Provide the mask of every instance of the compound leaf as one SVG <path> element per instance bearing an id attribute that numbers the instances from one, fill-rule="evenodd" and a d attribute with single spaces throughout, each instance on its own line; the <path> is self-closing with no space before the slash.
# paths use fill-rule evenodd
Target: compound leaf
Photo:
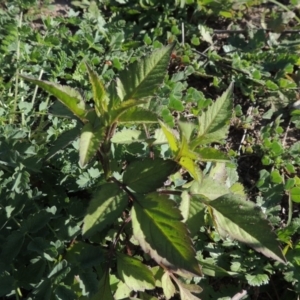
<path id="1" fill-rule="evenodd" d="M 132 219 L 133 233 L 143 250 L 159 263 L 163 263 L 164 265 L 173 269 L 182 269 L 191 273 L 201 275 L 201 271 L 197 261 L 195 258 L 195 254 L 189 234 L 185 224 L 181 222 L 182 217 L 179 210 L 175 207 L 175 203 L 165 195 L 161 195 L 157 193 L 151 193 L 135 201 L 131 213 Z"/>
<path id="2" fill-rule="evenodd" d="M 126 208 L 127 204 L 127 198 L 125 193 L 119 188 L 117 184 L 113 183 L 109 183 L 102 185 L 100 189 L 96 192 L 91 201 L 88 208 L 87 213 L 84 219 L 84 223 L 82 231 L 83 235 L 89 236 L 95 233 L 95 232 L 103 230 L 107 226 L 111 224 L 121 215 L 122 211 Z"/>

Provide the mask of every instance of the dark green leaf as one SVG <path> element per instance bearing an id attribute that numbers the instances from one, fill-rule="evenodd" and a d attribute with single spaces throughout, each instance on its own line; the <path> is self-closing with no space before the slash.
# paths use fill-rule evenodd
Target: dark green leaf
<path id="1" fill-rule="evenodd" d="M 153 159 L 147 158 L 143 160 L 138 160 L 131 162 L 124 172 L 123 181 L 124 184 L 129 186 L 133 190 L 138 193 L 147 193 L 155 190 L 160 187 L 162 187 L 168 176 L 172 174 L 176 169 L 177 163 L 171 160 L 164 160 L 160 158 Z"/>
<path id="2" fill-rule="evenodd" d="M 182 217 L 179 210 L 175 206 L 175 202 L 169 200 L 167 196 L 156 193 L 152 193 L 135 201 L 131 213 L 132 219 L 133 233 L 143 250 L 159 263 L 161 263 L 173 269 L 182 269 L 197 275 L 202 275 L 199 266 L 195 257 L 195 253 L 185 224 L 181 222 Z"/>
<path id="3" fill-rule="evenodd" d="M 89 205 L 87 213 L 84 219 L 84 223 L 82 231 L 83 235 L 90 236 L 97 232 L 99 232 L 115 222 L 122 212 L 126 207 L 128 203 L 126 194 L 122 191 L 118 185 L 114 183 L 108 183 L 101 186 L 100 188 L 95 194 Z"/>

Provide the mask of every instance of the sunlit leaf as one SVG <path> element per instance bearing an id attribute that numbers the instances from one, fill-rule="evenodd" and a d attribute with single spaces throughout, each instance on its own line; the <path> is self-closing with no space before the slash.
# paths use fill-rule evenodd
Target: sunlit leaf
<path id="1" fill-rule="evenodd" d="M 122 254 L 118 252 L 117 255 L 117 267 L 119 278 L 126 283 L 126 285 L 135 291 L 143 291 L 146 289 L 155 289 L 155 283 L 154 278 L 150 269 L 139 260 L 133 257 L 130 257 L 126 255 Z"/>
<path id="2" fill-rule="evenodd" d="M 166 125 L 163 122 L 159 121 L 159 123 L 166 137 L 169 144 L 171 150 L 175 155 L 177 154 L 179 149 L 178 145 L 178 141 L 175 133 Z"/>
<path id="3" fill-rule="evenodd" d="M 118 144 L 129 144 L 131 143 L 145 140 L 146 138 L 145 134 L 139 130 L 129 129 L 124 129 L 124 130 L 116 132 L 112 138 L 111 137 L 111 142 Z"/>
<path id="4" fill-rule="evenodd" d="M 112 295 L 112 294 L 109 281 L 109 272 L 107 271 L 102 277 L 99 283 L 99 285 L 98 292 L 91 297 L 90 299 L 93 300 L 105 299 L 106 300 L 114 300 L 114 298 Z"/>
<path id="5" fill-rule="evenodd" d="M 26 76 L 22 76 L 22 78 L 27 80 L 37 85 L 46 91 L 53 95 L 59 100 L 81 120 L 85 120 L 86 111 L 85 107 L 85 103 L 80 93 L 76 90 L 68 86 L 63 86 L 59 84 L 52 82 L 44 81 L 31 78 Z"/>
<path id="6" fill-rule="evenodd" d="M 198 155 L 199 153 L 199 160 L 201 161 L 220 162 L 229 162 L 230 160 L 227 155 L 220 151 L 220 150 L 213 148 L 208 148 L 204 147 L 202 148 L 197 148 L 194 150 Z"/>
<path id="7" fill-rule="evenodd" d="M 162 286 L 164 294 L 167 300 L 168 300 L 173 297 L 176 291 L 174 284 L 173 284 L 168 272 L 165 272 L 161 279 L 162 283 Z"/>
<path id="8" fill-rule="evenodd" d="M 157 123 L 158 119 L 157 114 L 152 111 L 139 107 L 134 107 L 129 109 L 125 112 L 118 118 L 118 122 L 121 123 Z"/>
<path id="9" fill-rule="evenodd" d="M 191 159 L 192 158 L 186 157 L 181 157 L 179 161 L 179 164 L 189 172 L 193 177 L 196 181 L 200 182 L 202 179 L 202 174 L 201 169 L 197 166 L 196 162 Z"/>
<path id="10" fill-rule="evenodd" d="M 144 58 L 129 65 L 127 69 L 121 72 L 119 77 L 122 83 L 122 92 L 118 92 L 119 96 L 123 96 L 123 100 L 135 99 L 136 100 L 151 96 L 156 89 L 162 82 L 165 76 L 167 68 L 169 63 L 170 57 L 174 44 L 172 44 L 155 51 L 148 56 Z"/>
<path id="11" fill-rule="evenodd" d="M 107 98 L 105 89 L 102 82 L 101 81 L 96 73 L 92 70 L 88 64 L 86 64 L 87 69 L 89 74 L 90 81 L 92 85 L 93 93 L 93 99 L 95 103 L 96 110 L 97 110 L 99 114 L 103 116 L 107 111 Z"/>
<path id="12" fill-rule="evenodd" d="M 198 119 L 199 124 L 197 138 L 193 140 L 190 144 L 192 149 L 196 148 L 197 146 L 214 142 L 219 142 L 225 139 L 228 133 L 229 125 L 229 121 L 232 114 L 232 106 L 233 108 L 231 97 L 233 89 L 233 84 L 231 84 L 227 90 L 221 97 L 217 99 L 215 103 L 208 107 L 207 111 L 203 112 L 201 116 Z"/>
<path id="13" fill-rule="evenodd" d="M 79 149 L 79 154 L 80 160 L 79 158 L 80 165 L 83 169 L 86 165 L 93 157 L 96 153 L 99 148 L 101 141 L 103 141 L 105 132 L 105 128 L 103 127 L 99 128 L 94 128 L 92 124 L 90 123 L 86 123 L 83 128 L 80 136 Z"/>
<path id="14" fill-rule="evenodd" d="M 285 263 L 285 259 L 279 247 L 279 244 L 276 239 L 276 236 L 268 222 L 265 218 L 259 207 L 257 207 L 251 202 L 246 200 L 240 196 L 231 194 L 227 194 L 208 202 L 204 199 L 204 202 L 213 209 L 213 218 L 218 230 L 221 235 L 231 237 L 231 238 L 246 244 L 261 253 L 280 262 Z M 201 200 L 201 196 L 197 196 L 199 200 Z"/>
<path id="15" fill-rule="evenodd" d="M 132 219 L 133 233 L 143 250 L 159 263 L 162 263 L 166 266 L 172 269 L 182 269 L 195 274 L 202 275 L 198 264 L 195 258 L 195 252 L 185 224 L 181 222 L 182 217 L 179 210 L 175 207 L 175 203 L 166 196 L 155 193 L 151 193 L 135 201 L 131 213 Z"/>

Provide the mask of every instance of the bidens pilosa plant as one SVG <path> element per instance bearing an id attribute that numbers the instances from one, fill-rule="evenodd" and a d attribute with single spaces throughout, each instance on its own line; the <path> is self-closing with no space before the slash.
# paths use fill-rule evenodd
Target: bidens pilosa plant
<path id="1" fill-rule="evenodd" d="M 156 113 L 149 109 L 149 103 L 155 91 L 164 79 L 174 45 L 170 44 L 131 64 L 106 88 L 89 64 L 85 64 L 93 92 L 93 106 L 88 105 L 77 90 L 51 82 L 34 79 L 26 76 L 22 77 L 52 94 L 72 112 L 80 130 L 79 145 L 79 164 L 83 168 L 96 161 L 101 175 L 82 222 L 82 233 L 83 239 L 73 240 L 64 257 L 59 261 L 61 273 L 73 260 L 81 261 L 82 250 L 93 245 L 101 245 L 98 255 L 102 258 L 93 267 L 93 273 L 96 274 L 98 288 L 86 294 L 91 299 L 121 299 L 133 296 L 143 299 L 157 299 L 151 291 L 161 287 L 167 300 L 179 293 L 182 299 L 200 299 L 194 295 L 201 293 L 201 288 L 190 281 L 193 276 L 210 275 L 212 270 L 222 270 L 218 266 L 208 265 L 194 249 L 193 240 L 203 225 L 215 227 L 221 236 L 232 238 L 281 263 L 285 263 L 285 259 L 279 247 L 276 237 L 260 209 L 246 199 L 242 186 L 230 173 L 231 162 L 225 154 L 209 145 L 222 142 L 227 136 L 233 107 L 232 103 L 233 83 L 226 92 L 204 111 L 190 121 L 180 119 L 175 128 L 171 128 L 162 121 Z M 74 275 L 81 288 L 87 282 L 86 271 L 78 268 Z"/>

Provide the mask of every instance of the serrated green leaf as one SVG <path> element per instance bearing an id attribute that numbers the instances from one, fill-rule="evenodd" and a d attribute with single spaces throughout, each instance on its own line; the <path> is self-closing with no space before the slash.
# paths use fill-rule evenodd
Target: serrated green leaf
<path id="1" fill-rule="evenodd" d="M 229 194 L 208 202 L 204 198 L 204 202 L 213 209 L 213 218 L 221 235 L 225 236 L 229 236 L 233 239 L 237 240 L 248 245 L 257 251 L 268 257 L 272 258 L 280 262 L 285 263 L 285 257 L 284 257 L 277 241 L 276 236 L 268 222 L 259 208 L 255 206 L 252 202 L 246 200 L 242 197 L 237 195 Z M 197 196 L 200 201 L 202 196 Z"/>
<path id="2" fill-rule="evenodd" d="M 96 109 L 101 116 L 103 116 L 107 111 L 107 98 L 105 89 L 102 82 L 101 81 L 96 73 L 92 70 L 88 64 L 86 64 L 87 69 L 89 74 L 90 83 L 92 84 L 93 94 L 93 101 L 94 99 Z"/>
<path id="3" fill-rule="evenodd" d="M 125 170 L 123 177 L 123 183 L 128 186 L 133 190 L 138 193 L 146 193 L 151 192 L 163 186 L 163 183 L 167 180 L 168 176 L 172 174 L 176 169 L 177 163 L 171 160 L 165 160 L 161 158 L 157 158 L 153 159 L 147 158 L 143 160 L 138 160 L 131 162 Z"/>
<path id="4" fill-rule="evenodd" d="M 81 168 L 85 167 L 87 163 L 91 160 L 96 153 L 100 146 L 101 141 L 103 141 L 105 133 L 105 128 L 103 127 L 99 128 L 94 128 L 92 124 L 90 123 L 86 123 L 83 128 L 80 136 L 79 147 L 79 161 Z"/>
<path id="5" fill-rule="evenodd" d="M 111 142 L 118 144 L 129 144 L 135 142 L 144 141 L 146 138 L 145 134 L 139 130 L 128 129 L 124 129 L 124 130 L 117 132 L 114 135 L 111 139 Z"/>
<path id="6" fill-rule="evenodd" d="M 158 115 L 150 110 L 147 110 L 143 108 L 139 107 L 134 107 L 129 109 L 120 116 L 118 120 L 119 123 L 157 123 L 158 121 Z"/>
<path id="7" fill-rule="evenodd" d="M 142 249 L 147 253 L 155 260 L 159 263 L 163 263 L 164 265 L 173 269 L 182 269 L 197 275 L 201 275 L 201 271 L 196 259 L 195 258 L 195 253 L 185 224 L 181 222 L 182 217 L 179 210 L 175 207 L 175 203 L 165 195 L 161 195 L 157 193 L 151 193 L 135 201 L 131 212 L 133 231 L 134 236 L 138 241 Z"/>
<path id="8" fill-rule="evenodd" d="M 200 227 L 205 225 L 204 219 L 205 215 L 205 205 L 200 202 L 197 198 L 192 196 L 187 193 L 189 192 L 184 191 L 181 197 L 182 199 L 180 203 L 180 208 L 183 218 L 183 220 L 186 224 L 187 225 L 190 232 L 191 237 L 194 237 L 198 231 L 199 231 Z"/>
<path id="9" fill-rule="evenodd" d="M 115 107 L 112 108 L 109 112 L 109 120 L 110 124 L 112 124 L 116 122 L 119 122 L 119 120 L 124 113 L 128 110 L 142 104 L 145 104 L 146 102 L 147 101 L 139 100 L 133 100 L 131 99 L 120 103 Z"/>
<path id="10" fill-rule="evenodd" d="M 85 103 L 82 97 L 78 91 L 68 86 L 63 86 L 59 84 L 51 82 L 34 79 L 26 76 L 20 75 L 22 78 L 33 83 L 37 85 L 46 91 L 53 95 L 60 101 L 80 119 L 83 121 L 85 120 L 86 112 L 87 112 L 85 108 Z"/>
<path id="11" fill-rule="evenodd" d="M 164 295 L 166 298 L 168 300 L 173 297 L 176 291 L 175 287 L 171 280 L 168 272 L 165 272 L 162 277 L 161 279 L 163 291 Z"/>
<path id="12" fill-rule="evenodd" d="M 199 154 L 199 160 L 201 161 L 220 162 L 229 162 L 230 160 L 227 155 L 220 151 L 220 150 L 213 148 L 208 148 L 204 147 L 202 148 L 197 149 L 193 150 L 198 154 Z"/>
<path id="13" fill-rule="evenodd" d="M 173 44 L 155 51 L 148 56 L 144 58 L 139 61 L 136 61 L 132 64 L 125 70 L 121 72 L 119 77 L 121 81 L 123 86 L 123 90 L 122 94 L 124 95 L 123 100 L 136 99 L 141 99 L 147 97 L 152 96 L 157 87 L 161 84 L 165 76 L 167 68 L 169 63 L 170 57 L 174 44 Z"/>
<path id="14" fill-rule="evenodd" d="M 259 286 L 264 285 L 269 283 L 269 278 L 267 274 L 256 274 L 254 275 L 246 274 L 245 277 L 247 281 L 250 286 Z"/>
<path id="15" fill-rule="evenodd" d="M 135 291 L 139 291 L 150 290 L 155 288 L 155 283 L 154 278 L 150 269 L 145 266 L 141 261 L 133 257 L 130 257 L 126 255 L 122 254 L 118 252 L 117 255 L 117 267 L 119 278 L 126 283 L 126 285 Z"/>
<path id="16" fill-rule="evenodd" d="M 122 212 L 126 207 L 128 203 L 126 194 L 121 190 L 117 184 L 113 183 L 108 183 L 101 186 L 100 188 L 95 194 L 89 205 L 84 221 L 82 232 L 83 236 L 89 236 L 104 229 L 111 224 L 120 216 Z"/>
<path id="17" fill-rule="evenodd" d="M 206 144 L 214 142 L 220 142 L 225 139 L 228 133 L 229 125 L 229 121 L 231 117 L 232 113 L 232 102 L 231 97 L 233 89 L 233 84 L 231 84 L 227 90 L 221 97 L 217 99 L 215 103 L 208 107 L 207 111 L 203 112 L 201 116 L 197 119 L 199 124 L 197 138 L 190 143 L 191 149 L 193 149 L 200 145 Z"/>

